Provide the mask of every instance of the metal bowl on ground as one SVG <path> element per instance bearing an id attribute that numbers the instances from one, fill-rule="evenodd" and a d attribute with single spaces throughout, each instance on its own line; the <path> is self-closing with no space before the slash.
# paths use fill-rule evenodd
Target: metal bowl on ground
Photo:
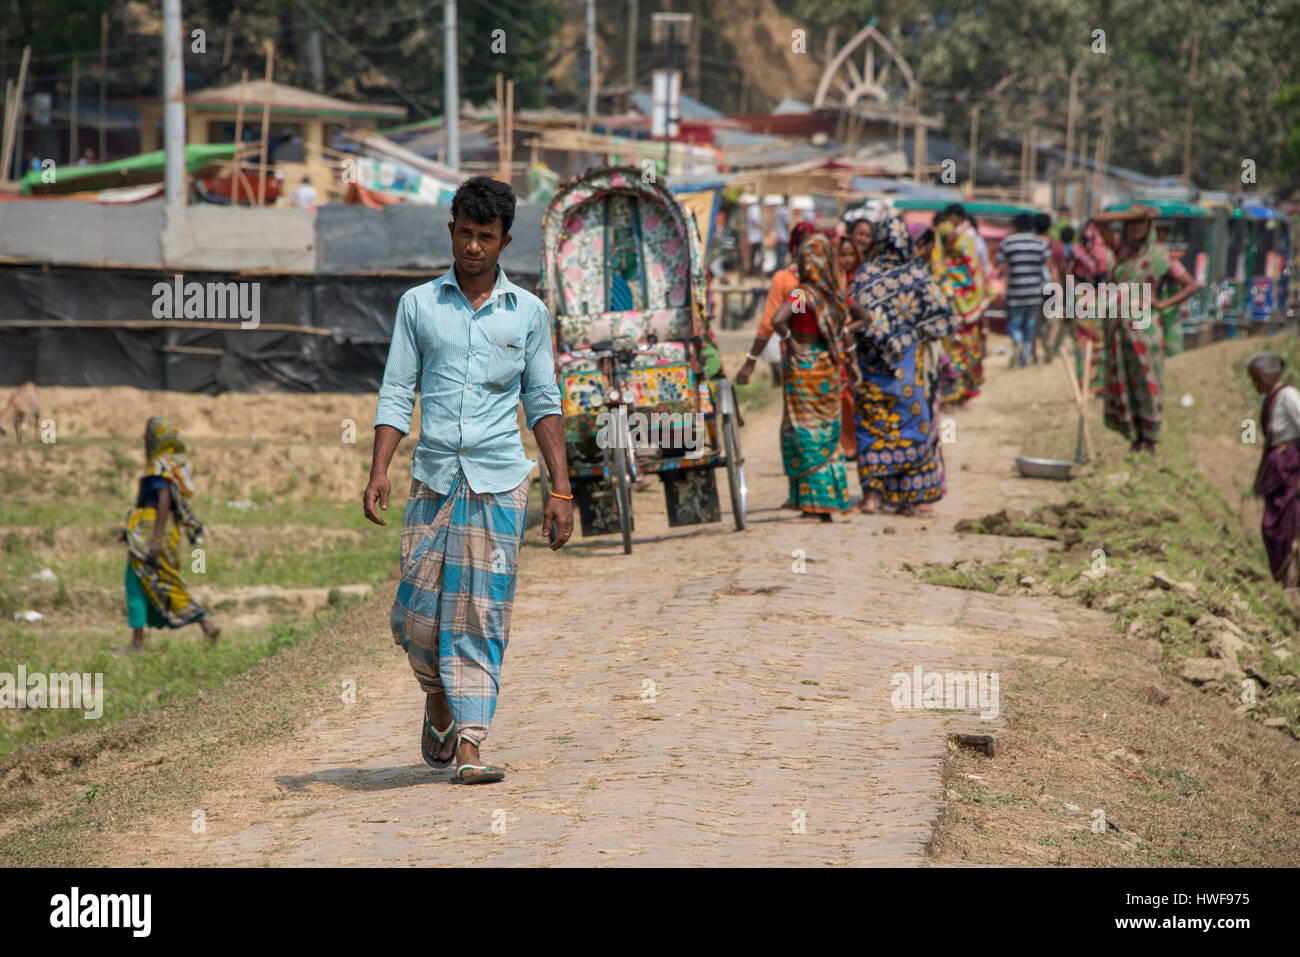
<path id="1" fill-rule="evenodd" d="M 1071 461 L 1044 459 L 1021 456 L 1017 456 L 1015 460 L 1017 468 L 1021 475 L 1027 477 L 1066 480 L 1070 479 L 1072 469 L 1077 463 Z"/>

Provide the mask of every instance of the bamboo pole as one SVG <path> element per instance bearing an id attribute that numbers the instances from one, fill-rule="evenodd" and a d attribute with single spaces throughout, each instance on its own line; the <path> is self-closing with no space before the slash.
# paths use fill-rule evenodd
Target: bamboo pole
<path id="1" fill-rule="evenodd" d="M 1195 87 L 1198 56 L 1200 40 L 1200 34 L 1198 30 L 1193 34 L 1191 55 L 1187 83 L 1185 121 L 1184 128 L 1183 179 L 1190 181 L 1193 167 L 1192 150 L 1193 99 Z"/>
<path id="2" fill-rule="evenodd" d="M 505 180 L 508 184 L 512 182 L 512 172 L 514 148 L 514 79 L 508 79 L 506 85 L 506 121 L 505 144 L 506 149 L 505 166 L 506 175 Z"/>
<path id="3" fill-rule="evenodd" d="M 69 133 L 69 165 L 76 165 L 79 143 L 78 142 L 78 96 L 79 74 L 79 59 L 74 56 L 72 64 L 70 88 Z"/>
<path id="4" fill-rule="evenodd" d="M 1081 399 L 1080 404 L 1080 411 L 1086 452 L 1090 462 L 1094 457 L 1094 450 L 1086 416 L 1089 391 L 1088 384 L 1090 377 L 1090 370 L 1093 347 L 1093 343 L 1090 338 L 1085 344 L 1085 352 L 1080 384 Z"/>
<path id="5" fill-rule="evenodd" d="M 106 148 L 106 104 L 107 82 L 107 51 L 108 15 L 106 11 L 101 16 L 101 27 L 99 69 L 99 115 L 98 146 L 99 150 L 97 161 L 101 163 L 107 161 Z"/>
<path id="6" fill-rule="evenodd" d="M 21 120 L 23 101 L 23 94 L 31 50 L 28 46 L 23 49 L 18 78 L 14 87 L 11 102 L 6 102 L 6 111 L 3 150 L 2 181 L 9 181 L 10 172 Z"/>
<path id="7" fill-rule="evenodd" d="M 271 99 L 272 91 L 271 85 L 273 72 L 274 52 L 274 43 L 268 39 L 265 43 L 266 57 L 265 83 L 262 114 L 258 193 L 258 206 L 264 208 L 267 165 Z"/>
<path id="8" fill-rule="evenodd" d="M 496 141 L 498 156 L 498 162 L 497 179 L 503 181 L 507 178 L 504 173 L 504 128 L 505 124 L 504 107 L 504 76 L 499 71 L 496 75 L 496 106 L 497 116 Z"/>
<path id="9" fill-rule="evenodd" d="M 1065 170 L 1068 171 L 1073 168 L 1073 159 L 1077 105 L 1077 93 L 1078 73 L 1081 66 L 1081 62 L 1071 70 L 1069 78 L 1069 88 L 1067 114 L 1065 161 Z"/>
<path id="10" fill-rule="evenodd" d="M 242 72 L 238 99 L 236 109 L 236 116 L 234 136 L 235 149 L 232 158 L 231 174 L 232 190 L 232 203 L 237 204 L 239 187 L 243 177 L 239 152 L 243 144 L 244 103 L 248 76 L 248 72 L 245 68 Z M 251 190 L 247 198 L 251 199 Z"/>
<path id="11" fill-rule="evenodd" d="M 5 85 L 2 125 L 0 129 L 0 169 L 0 183 L 8 182 L 9 177 L 8 173 L 11 145 L 9 141 L 10 137 L 11 115 L 14 109 L 14 82 L 13 78 L 6 78 Z"/>

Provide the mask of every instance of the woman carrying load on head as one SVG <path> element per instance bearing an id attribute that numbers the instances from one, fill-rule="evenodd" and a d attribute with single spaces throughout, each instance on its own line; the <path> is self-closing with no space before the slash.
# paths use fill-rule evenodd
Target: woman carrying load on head
<path id="1" fill-rule="evenodd" d="M 220 631 L 207 616 L 207 609 L 193 598 L 180 575 L 180 542 L 182 530 L 191 545 L 200 542 L 204 531 L 193 510 L 193 487 L 184 443 L 173 423 L 155 416 L 147 421 L 144 437 L 146 469 L 140 480 L 136 506 L 129 514 L 123 535 L 128 547 L 125 587 L 128 622 L 133 631 L 131 651 L 144 651 L 145 626 L 156 628 L 179 628 L 197 621 L 206 637 L 215 641 Z"/>
<path id="2" fill-rule="evenodd" d="M 1115 258 L 1109 281 L 1118 285 L 1119 316 L 1103 316 L 1104 370 L 1104 419 L 1106 426 L 1125 435 L 1134 449 L 1155 454 L 1163 411 L 1163 334 L 1158 315 L 1193 295 L 1199 286 L 1194 278 L 1157 242 L 1153 223 L 1157 212 L 1153 207 L 1138 205 L 1123 211 L 1098 214 L 1092 218 Z M 1156 299 L 1155 293 L 1166 274 L 1181 284 L 1181 290 L 1167 299 Z M 1123 223 L 1123 235 L 1117 235 L 1108 224 L 1112 222 Z"/>
<path id="3" fill-rule="evenodd" d="M 901 218 L 892 218 L 878 226 L 873 258 L 855 274 L 851 295 L 855 317 L 849 328 L 857 335 L 857 357 L 862 379 L 858 387 L 857 418 L 857 460 L 864 493 L 861 511 L 871 513 L 883 504 L 909 516 L 920 508 L 927 511 L 943 495 L 943 468 L 937 453 L 931 388 L 934 384 L 933 358 L 927 344 L 952 336 L 961 322 L 936 283 L 928 264 L 914 257 L 909 233 Z"/>

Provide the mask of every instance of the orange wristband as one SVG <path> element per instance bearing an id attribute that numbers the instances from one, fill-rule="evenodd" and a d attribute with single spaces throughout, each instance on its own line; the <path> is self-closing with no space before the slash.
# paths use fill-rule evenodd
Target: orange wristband
<path id="1" fill-rule="evenodd" d="M 571 501 L 574 499 L 574 495 L 564 495 L 564 494 L 552 491 L 550 495 L 564 500 Z"/>

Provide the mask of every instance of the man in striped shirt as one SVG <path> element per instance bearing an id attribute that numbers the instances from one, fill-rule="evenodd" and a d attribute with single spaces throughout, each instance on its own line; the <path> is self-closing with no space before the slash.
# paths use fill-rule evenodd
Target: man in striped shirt
<path id="1" fill-rule="evenodd" d="M 1012 340 L 1012 366 L 1025 367 L 1033 353 L 1037 320 L 1044 300 L 1044 268 L 1047 268 L 1052 282 L 1060 283 L 1060 274 L 1051 258 L 1051 250 L 1047 239 L 1034 234 L 1033 216 L 1021 214 L 1014 219 L 1015 232 L 1003 239 L 995 256 L 1007 279 L 1006 300 L 1009 333 Z"/>

